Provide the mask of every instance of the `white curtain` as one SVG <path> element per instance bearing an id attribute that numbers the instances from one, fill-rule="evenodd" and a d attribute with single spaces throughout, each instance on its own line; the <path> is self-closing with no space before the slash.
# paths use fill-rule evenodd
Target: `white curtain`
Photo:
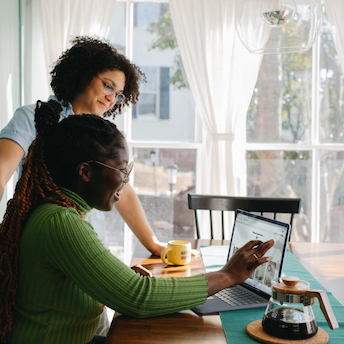
<path id="1" fill-rule="evenodd" d="M 25 82 L 24 90 L 25 98 L 25 103 L 29 103 L 34 102 L 38 99 L 45 100 L 51 92 L 49 85 L 50 83 L 50 72 L 54 63 L 59 57 L 63 51 L 70 47 L 69 40 L 75 36 L 86 35 L 97 36 L 107 38 L 116 2 L 116 0 L 58 0 L 30 0 L 27 2 L 26 17 L 25 44 L 25 58 L 24 62 Z"/>
<path id="2" fill-rule="evenodd" d="M 326 0 L 325 4 L 328 17 L 330 23 L 335 45 L 340 61 L 342 69 L 343 74 L 344 72 L 344 23 L 343 19 L 344 11 L 344 0 Z"/>
<path id="3" fill-rule="evenodd" d="M 207 194 L 246 195 L 246 167 L 244 146 L 246 138 L 246 116 L 263 55 L 250 54 L 239 40 L 235 30 L 235 1 L 225 0 L 170 0 L 170 8 L 175 32 L 187 78 L 196 103 L 197 113 L 202 124 L 202 141 L 203 145 L 202 164 L 202 186 L 199 192 Z"/>

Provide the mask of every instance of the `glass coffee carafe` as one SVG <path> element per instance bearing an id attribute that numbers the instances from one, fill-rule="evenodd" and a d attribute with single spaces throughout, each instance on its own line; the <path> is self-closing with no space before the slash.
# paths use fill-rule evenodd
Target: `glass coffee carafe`
<path id="1" fill-rule="evenodd" d="M 339 327 L 326 293 L 325 291 L 315 290 L 309 290 L 309 283 L 294 277 L 282 277 L 272 281 L 272 296 L 269 301 L 262 323 L 263 328 L 265 332 L 272 336 L 292 340 L 309 338 L 313 336 L 317 333 L 318 329 L 312 308 L 316 298 L 319 300 L 320 306 L 331 329 L 335 329 Z"/>

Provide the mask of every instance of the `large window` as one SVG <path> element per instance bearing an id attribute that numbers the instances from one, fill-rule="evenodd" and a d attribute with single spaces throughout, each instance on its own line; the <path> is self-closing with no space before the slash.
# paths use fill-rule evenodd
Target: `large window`
<path id="1" fill-rule="evenodd" d="M 295 216 L 292 240 L 303 241 L 344 242 L 344 232 L 340 230 L 341 221 L 344 217 L 343 175 L 344 139 L 344 79 L 325 11 L 324 23 L 321 35 L 311 50 L 301 53 L 274 55 L 264 55 L 259 75 L 247 115 L 247 143 L 246 150 L 247 172 L 247 195 L 279 197 L 301 197 L 301 213 Z M 195 143 L 195 104 L 183 71 L 183 67 L 174 33 L 168 2 L 130 1 L 117 1 L 109 38 L 119 50 L 128 56 L 146 75 L 147 83 L 140 85 L 140 100 L 136 108 L 126 112 L 116 119 L 116 124 L 126 132 L 132 156 L 136 162 L 131 182 L 139 197 L 152 227 L 159 237 L 173 235 L 183 237 L 193 236 L 193 223 L 192 212 L 187 209 L 187 193 L 196 191 L 198 166 L 197 158 L 201 152 L 200 144 Z M 124 223 L 114 211 L 106 215 L 110 228 L 116 227 L 116 232 L 109 233 L 110 245 L 117 247 L 116 254 L 132 243 L 128 230 L 123 232 Z M 177 182 L 171 186 L 168 180 L 169 166 L 177 166 Z"/>
<path id="2" fill-rule="evenodd" d="M 246 151 L 247 173 L 247 195 L 279 197 L 301 197 L 301 213 L 295 216 L 292 240 L 306 240 L 328 242 L 344 242 L 344 232 L 341 228 L 344 213 L 344 76 L 324 8 L 325 17 L 321 35 L 309 52 L 275 55 L 264 55 L 260 71 L 247 114 Z M 124 54 L 146 74 L 147 82 L 140 85 L 140 99 L 135 109 L 129 109 L 115 119 L 117 126 L 124 131 L 129 144 L 130 154 L 137 161 L 130 181 L 141 200 L 149 221 L 158 237 L 174 235 L 189 237 L 193 235 L 193 224 L 192 211 L 187 209 L 187 192 L 198 192 L 200 166 L 201 144 L 197 142 L 196 133 L 202 136 L 201 123 L 195 131 L 196 107 L 183 70 L 183 66 L 175 35 L 168 2 L 144 0 L 117 0 L 108 36 L 119 52 Z M 129 262 L 133 240 L 117 210 L 105 214 L 110 246 L 116 255 Z M 41 70 L 40 65 L 43 58 L 43 45 L 37 43 L 42 40 L 39 21 L 33 19 L 34 26 L 32 40 L 37 45 L 40 58 L 32 60 L 32 70 Z M 35 84 L 38 77 L 23 81 L 33 83 L 33 87 L 25 87 L 26 99 L 45 99 L 45 89 Z M 5 80 L 8 90 L 19 80 L 18 70 Z M 16 6 L 12 6 L 10 18 L 17 18 Z M 177 172 L 176 179 L 171 180 L 172 171 Z M 31 71 L 23 69 L 23 77 Z M 31 14 L 29 1 L 27 11 Z M 5 198 L 1 205 L 3 211 Z M 36 13 L 34 6 L 31 13 Z M 14 103 L 20 102 L 16 97 Z"/>
<path id="3" fill-rule="evenodd" d="M 295 217 L 292 240 L 305 241 L 309 240 L 325 242 L 344 242 L 344 237 L 339 228 L 344 215 L 344 200 L 343 196 L 344 168 L 343 160 L 344 152 L 344 128 L 344 110 L 343 106 L 344 94 L 344 78 L 337 54 L 326 13 L 324 8 L 325 17 L 322 32 L 318 40 L 309 52 L 278 55 L 264 55 L 259 75 L 247 116 L 247 156 L 248 178 L 247 191 L 249 195 L 279 197 L 301 197 L 301 214 Z"/>

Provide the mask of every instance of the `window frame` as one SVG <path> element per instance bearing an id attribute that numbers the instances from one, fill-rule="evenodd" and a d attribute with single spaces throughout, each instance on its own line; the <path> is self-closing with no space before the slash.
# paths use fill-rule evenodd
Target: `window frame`
<path id="1" fill-rule="evenodd" d="M 245 147 L 245 151 L 300 151 L 307 151 L 311 152 L 312 160 L 312 167 L 311 206 L 312 210 L 311 217 L 311 242 L 320 243 L 320 187 L 321 183 L 320 178 L 320 161 L 321 151 L 344 151 L 344 144 L 336 143 L 321 143 L 319 135 L 320 131 L 320 48 L 320 41 L 321 37 L 319 36 L 312 48 L 312 92 L 311 133 L 310 142 L 296 143 L 246 143 Z"/>
<path id="2" fill-rule="evenodd" d="M 309 151 L 312 155 L 312 181 L 311 185 L 312 199 L 311 205 L 312 209 L 311 222 L 311 242 L 320 243 L 320 195 L 320 152 L 324 150 L 337 151 L 344 151 L 344 144 L 321 143 L 319 139 L 320 119 L 320 35 L 312 47 L 312 87 L 311 138 L 309 143 L 296 143 L 292 144 L 288 143 L 245 143 L 245 151 L 260 151 L 258 150 L 273 151 L 279 150 L 286 151 Z M 124 114 L 124 130 L 127 134 L 127 138 L 131 153 L 133 147 L 166 148 L 182 148 L 184 149 L 197 147 L 198 156 L 199 158 L 202 150 L 201 144 L 197 140 L 199 125 L 197 118 L 195 122 L 196 130 L 195 143 L 184 142 L 161 142 L 157 141 L 151 142 L 144 142 L 132 140 L 131 130 L 132 122 L 132 114 L 129 108 Z M 167 0 L 117 0 L 127 3 L 126 19 L 126 54 L 131 61 L 133 57 L 133 7 L 134 2 L 170 2 Z M 200 186 L 202 173 L 198 158 L 196 173 L 196 190 Z M 128 230 L 126 225 L 126 232 Z"/>
<path id="3" fill-rule="evenodd" d="M 133 140 L 132 135 L 132 125 L 133 121 L 140 120 L 138 116 L 135 120 L 132 116 L 132 108 L 126 108 L 123 112 L 123 128 L 128 145 L 130 159 L 133 159 L 133 152 L 134 148 L 149 148 L 188 149 L 196 149 L 197 153 L 196 164 L 196 190 L 200 188 L 201 178 L 201 165 L 200 165 L 202 150 L 202 146 L 200 142 L 196 142 L 197 138 L 197 134 L 195 137 L 195 142 L 180 142 L 152 141 L 143 141 Z M 151 2 L 168 3 L 168 0 L 117 0 L 120 2 L 126 2 L 126 43 L 125 54 L 131 62 L 133 59 L 133 44 L 134 22 L 134 2 Z M 124 225 L 124 261 L 126 264 L 130 264 L 133 250 L 133 239 L 134 235 L 126 223 Z M 134 178 L 132 175 L 130 183 L 134 185 Z M 196 118 L 194 122 L 198 122 Z M 158 116 L 156 120 L 159 120 Z"/>

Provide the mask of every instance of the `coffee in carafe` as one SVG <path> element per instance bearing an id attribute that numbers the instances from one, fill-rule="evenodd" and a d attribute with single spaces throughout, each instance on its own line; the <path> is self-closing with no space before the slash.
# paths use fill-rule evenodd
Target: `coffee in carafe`
<path id="1" fill-rule="evenodd" d="M 297 278 L 291 277 L 282 277 L 272 281 L 272 295 L 269 301 L 262 323 L 263 329 L 266 333 L 275 337 L 294 340 L 310 338 L 316 334 L 318 330 L 313 311 L 311 305 L 315 303 L 315 299 L 318 298 L 320 304 L 326 319 L 331 329 L 335 329 L 339 327 L 328 299 L 326 292 L 315 290 L 309 290 L 309 283 L 305 281 L 301 281 Z"/>
<path id="2" fill-rule="evenodd" d="M 281 307 L 274 309 L 265 314 L 262 324 L 265 332 L 273 336 L 286 339 L 305 339 L 309 338 L 313 336 L 317 333 L 318 328 L 316 323 L 314 319 L 310 319 L 308 315 L 301 310 L 287 307 Z"/>

